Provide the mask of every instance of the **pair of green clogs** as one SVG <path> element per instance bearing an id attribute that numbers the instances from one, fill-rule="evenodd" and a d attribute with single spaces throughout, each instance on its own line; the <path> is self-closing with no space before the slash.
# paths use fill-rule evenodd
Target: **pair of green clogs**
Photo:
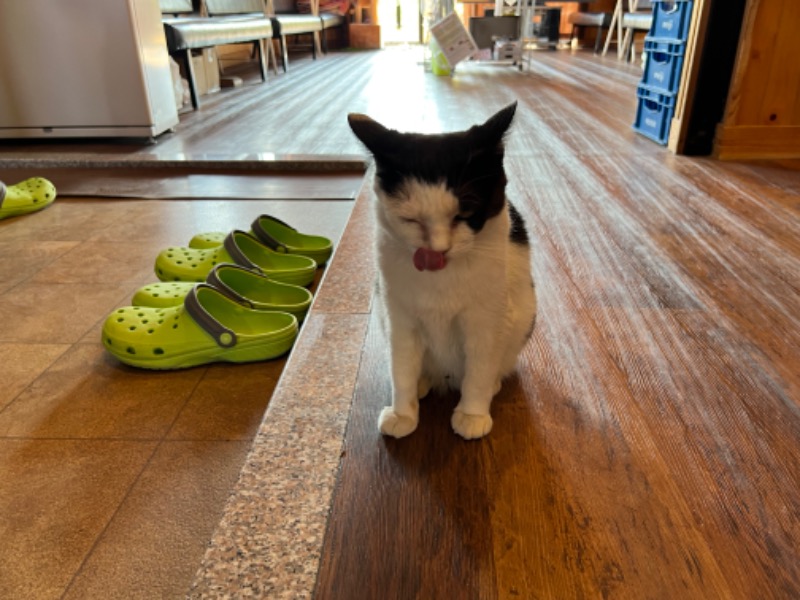
<path id="1" fill-rule="evenodd" d="M 301 233 L 273 217 L 262 215 L 253 223 L 253 234 L 237 230 L 227 234 L 214 233 L 195 236 L 187 247 L 166 249 L 156 259 L 156 273 L 161 282 L 145 286 L 134 293 L 131 306 L 119 309 L 107 317 L 101 337 L 107 350 L 123 363 L 137 367 L 155 369 L 175 369 L 216 362 L 254 362 L 279 357 L 290 350 L 298 334 L 299 325 L 310 307 L 313 295 L 305 287 L 313 282 L 317 266 L 325 263 L 331 255 L 333 245 L 327 238 Z"/>

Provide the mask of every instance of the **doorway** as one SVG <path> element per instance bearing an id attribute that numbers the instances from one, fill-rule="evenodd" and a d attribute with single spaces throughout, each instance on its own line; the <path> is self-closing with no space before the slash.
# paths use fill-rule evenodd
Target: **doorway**
<path id="1" fill-rule="evenodd" d="M 380 0 L 378 7 L 378 18 L 381 25 L 381 34 L 384 44 L 415 44 L 421 42 L 421 35 L 420 0 Z"/>

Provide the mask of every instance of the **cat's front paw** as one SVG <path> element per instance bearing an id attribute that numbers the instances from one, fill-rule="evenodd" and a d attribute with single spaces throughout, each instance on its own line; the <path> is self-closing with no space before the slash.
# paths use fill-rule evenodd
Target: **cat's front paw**
<path id="1" fill-rule="evenodd" d="M 380 432 L 385 435 L 391 436 L 397 438 L 402 438 L 412 433 L 416 429 L 419 419 L 397 414 L 392 407 L 385 407 L 381 412 L 378 421 Z"/>
<path id="2" fill-rule="evenodd" d="M 451 420 L 451 424 L 454 431 L 465 439 L 475 439 L 480 438 L 486 435 L 491 431 L 493 423 L 491 415 L 472 415 L 456 410 L 453 414 Z"/>

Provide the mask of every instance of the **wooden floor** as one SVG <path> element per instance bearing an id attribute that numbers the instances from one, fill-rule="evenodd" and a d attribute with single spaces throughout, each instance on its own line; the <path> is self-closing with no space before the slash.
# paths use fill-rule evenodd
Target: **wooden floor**
<path id="1" fill-rule="evenodd" d="M 639 70 L 613 59 L 566 51 L 537 53 L 528 70 L 466 64 L 451 78 L 426 74 L 411 51 L 339 53 L 317 61 L 299 60 L 287 75 L 208 98 L 201 111 L 183 116 L 180 128 L 150 148 L 126 143 L 0 144 L 0 162 L 29 157 L 112 156 L 116 160 L 216 153 L 228 156 L 267 153 L 359 154 L 361 150 L 346 128 L 346 112 L 365 112 L 398 129 L 436 131 L 468 127 L 515 99 L 521 104 L 508 143 L 509 194 L 528 222 L 534 249 L 533 267 L 541 308 L 534 336 L 521 357 L 517 376 L 506 382 L 493 406 L 494 430 L 481 442 L 464 442 L 450 431 L 448 419 L 457 397 L 429 397 L 422 402 L 420 429 L 405 440 L 384 439 L 377 433 L 376 416 L 390 398 L 386 349 L 373 320 L 364 347 L 314 595 L 326 599 L 492 598 L 549 599 L 787 599 L 800 597 L 800 240 L 800 172 L 796 163 L 742 164 L 675 156 L 631 131 Z"/>

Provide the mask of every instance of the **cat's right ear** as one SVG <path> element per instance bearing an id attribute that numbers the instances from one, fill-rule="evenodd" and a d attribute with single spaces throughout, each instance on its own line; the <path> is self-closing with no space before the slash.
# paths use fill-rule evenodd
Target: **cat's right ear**
<path id="1" fill-rule="evenodd" d="M 379 123 L 366 115 L 351 112 L 348 116 L 348 122 L 353 132 L 360 141 L 374 154 L 382 154 L 381 149 L 382 144 L 387 138 L 389 130 Z"/>

